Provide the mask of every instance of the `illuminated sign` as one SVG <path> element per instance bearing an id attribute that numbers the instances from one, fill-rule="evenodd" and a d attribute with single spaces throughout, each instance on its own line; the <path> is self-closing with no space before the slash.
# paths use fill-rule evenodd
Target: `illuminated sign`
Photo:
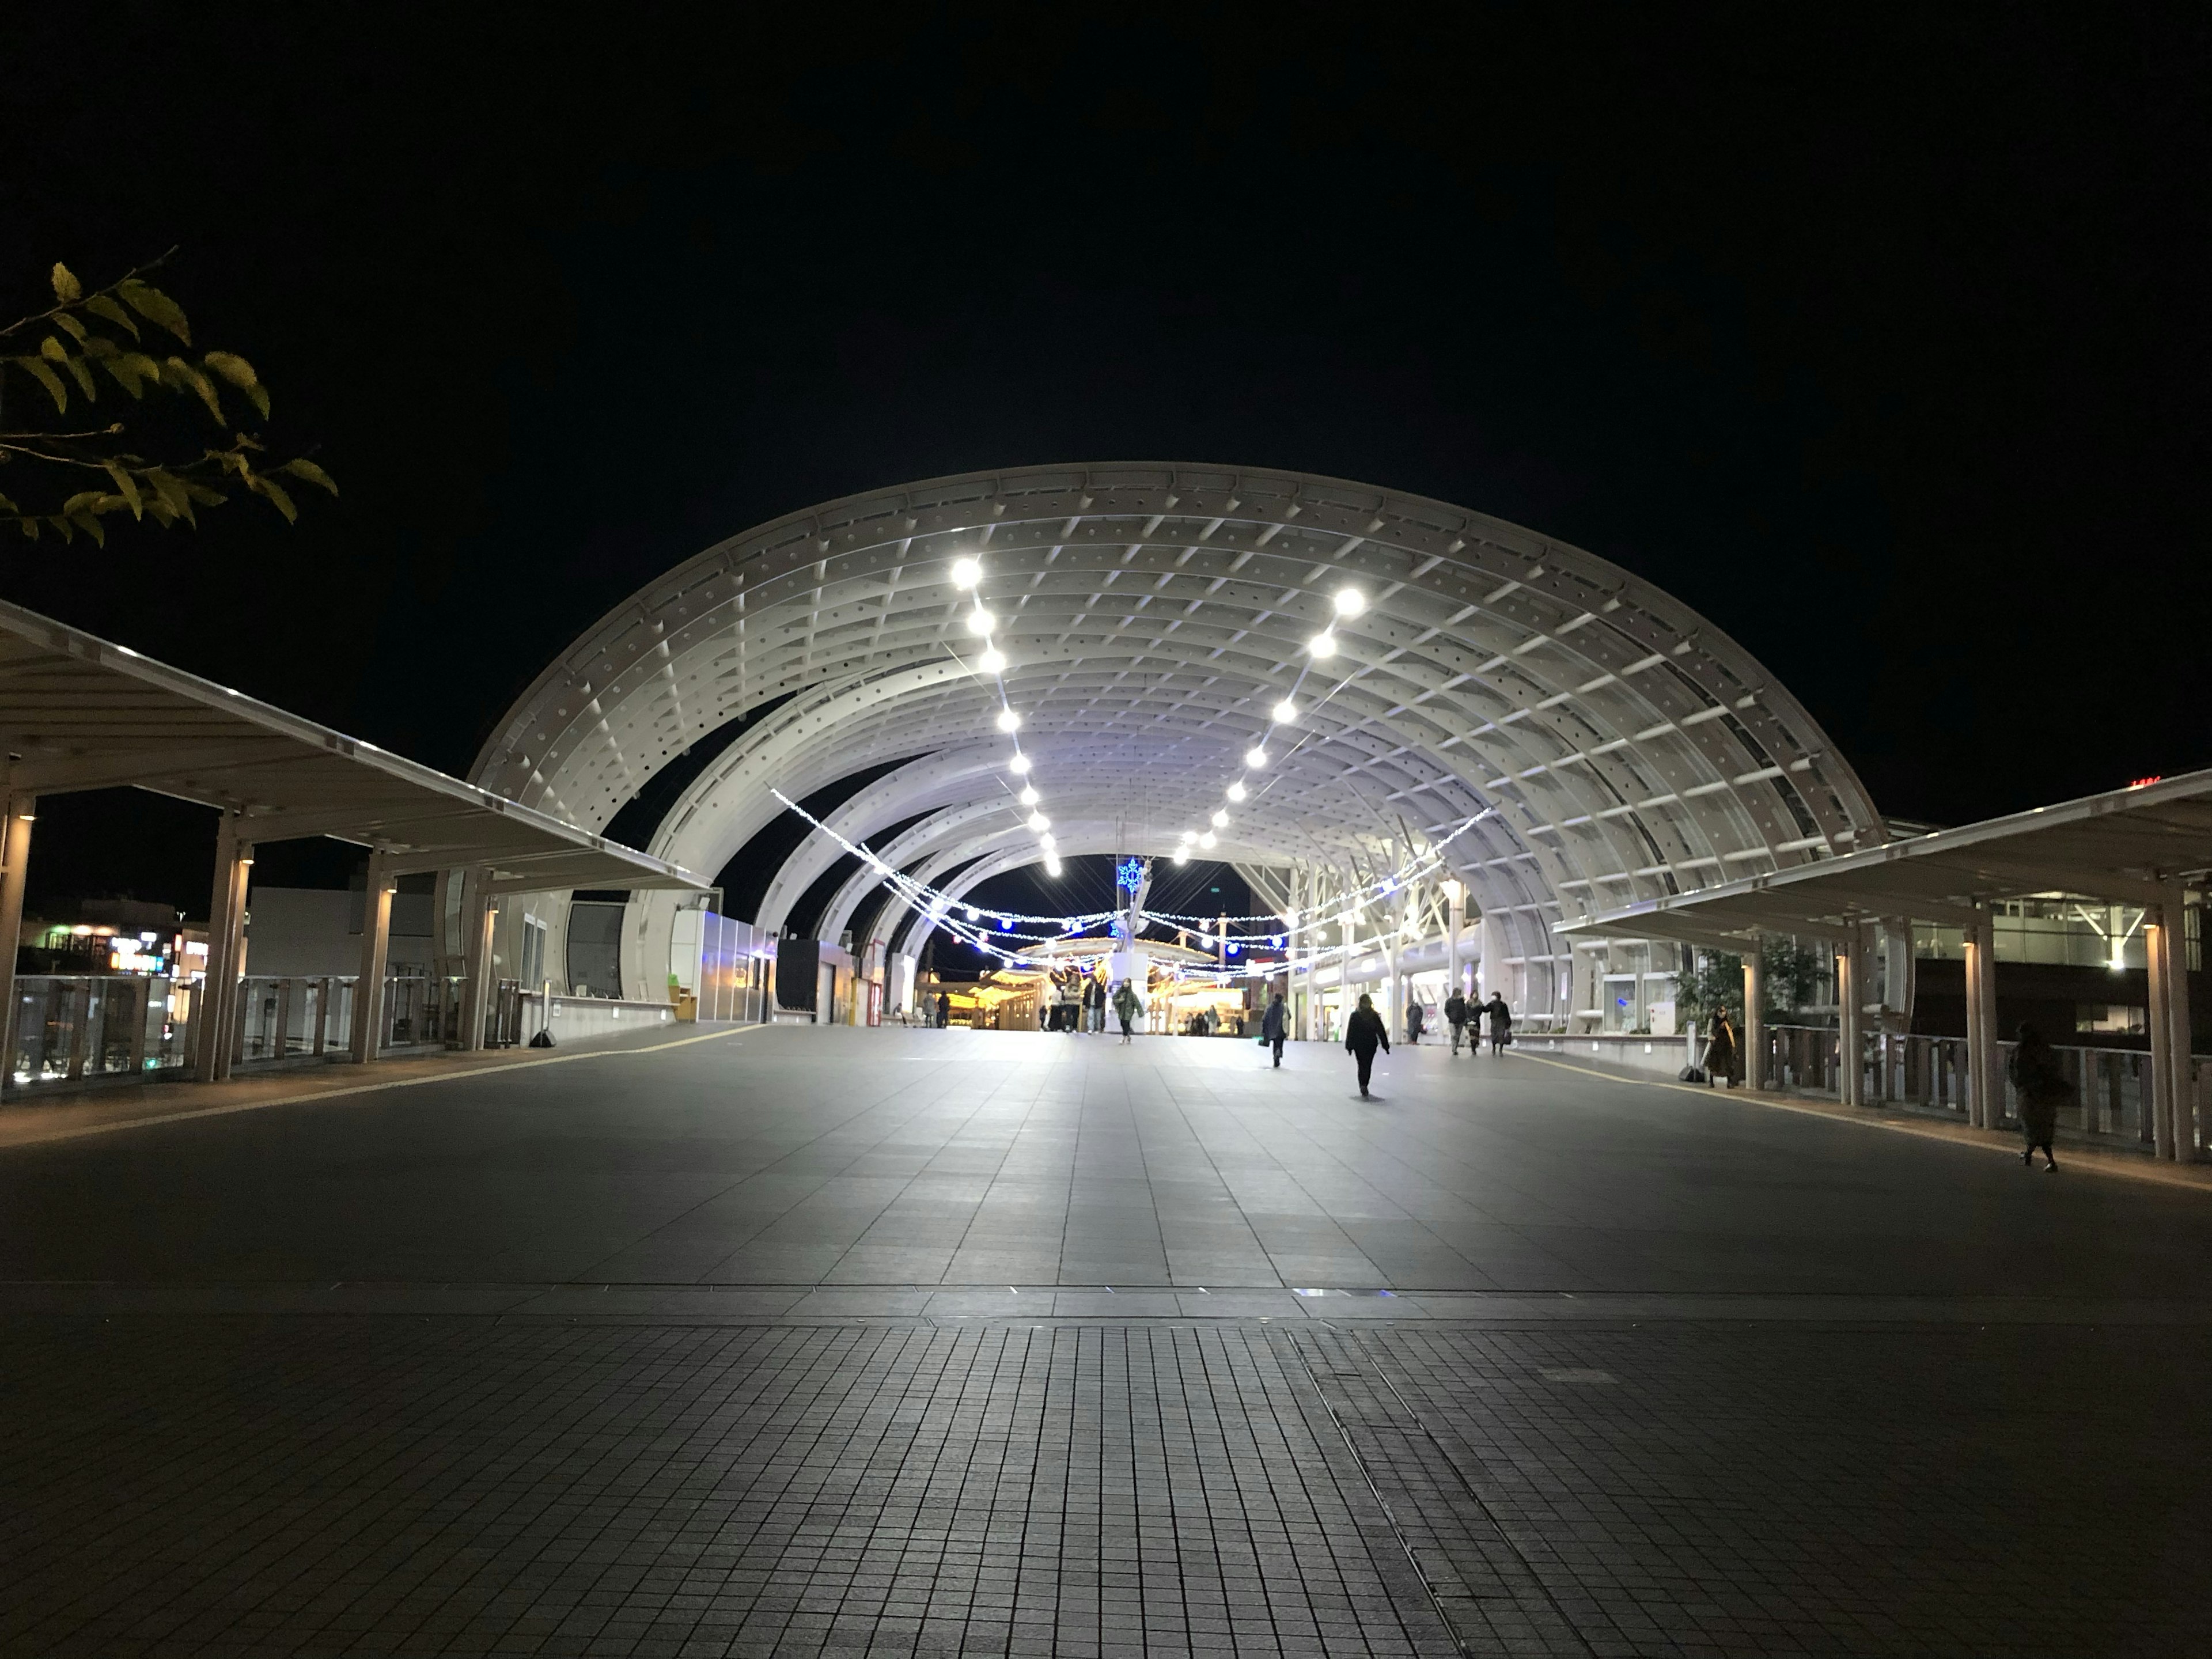
<path id="1" fill-rule="evenodd" d="M 1124 857 L 1117 863 L 1116 884 L 1118 889 L 1133 893 L 1140 884 L 1143 873 L 1143 862 L 1136 857 Z"/>

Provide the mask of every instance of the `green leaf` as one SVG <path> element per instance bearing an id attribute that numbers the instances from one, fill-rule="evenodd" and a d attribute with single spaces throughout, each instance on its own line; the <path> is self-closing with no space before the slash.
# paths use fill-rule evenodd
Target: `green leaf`
<path id="1" fill-rule="evenodd" d="M 297 510 L 288 493 L 270 478 L 258 474 L 249 476 L 248 487 L 269 498 L 289 523 L 296 523 Z"/>
<path id="2" fill-rule="evenodd" d="M 0 495 L 0 511 L 12 514 L 21 512 L 17 504 L 3 495 Z"/>
<path id="3" fill-rule="evenodd" d="M 118 354 L 100 358 L 102 365 L 134 399 L 143 398 L 143 375 L 133 360 L 140 358 L 140 354 Z"/>
<path id="4" fill-rule="evenodd" d="M 58 364 L 65 363 L 69 358 L 66 349 L 57 337 L 50 335 L 42 339 L 40 349 L 40 353 L 47 361 Z"/>
<path id="5" fill-rule="evenodd" d="M 179 357 L 173 356 L 164 359 L 165 380 L 196 392 L 217 424 L 225 424 L 225 418 L 212 382 L 195 367 Z"/>
<path id="6" fill-rule="evenodd" d="M 205 505 L 222 505 L 228 498 L 220 492 L 191 480 L 182 480 L 183 485 L 191 501 Z"/>
<path id="7" fill-rule="evenodd" d="M 114 459 L 103 459 L 101 465 L 116 483 L 117 489 L 136 518 L 143 518 L 143 504 L 137 484 L 125 468 Z"/>
<path id="8" fill-rule="evenodd" d="M 336 496 L 340 494 L 334 481 L 326 471 L 313 462 L 303 459 L 295 459 L 283 463 L 276 471 L 299 477 L 315 484 Z"/>
<path id="9" fill-rule="evenodd" d="M 163 528 L 172 527 L 177 520 L 179 515 L 162 501 L 155 497 L 146 501 L 146 512 Z"/>
<path id="10" fill-rule="evenodd" d="M 105 295 L 95 295 L 84 302 L 85 309 L 100 317 L 127 330 L 134 340 L 139 338 L 139 331 L 137 324 L 126 311 L 112 298 Z"/>
<path id="11" fill-rule="evenodd" d="M 191 343 L 188 320 L 181 308 L 167 295 L 136 278 L 126 278 L 117 285 L 117 291 L 131 308 L 173 335 L 188 346 Z"/>
<path id="12" fill-rule="evenodd" d="M 52 319 L 58 325 L 70 333 L 81 347 L 85 346 L 88 340 L 94 338 L 77 319 L 67 312 L 56 313 Z"/>
<path id="13" fill-rule="evenodd" d="M 227 352 L 214 351 L 204 355 L 203 362 L 246 393 L 265 419 L 269 415 L 270 401 L 267 392 L 259 381 L 252 366 L 243 358 Z"/>
<path id="14" fill-rule="evenodd" d="M 105 547 L 105 532 L 97 518 L 88 512 L 70 514 L 70 521 L 92 537 L 97 544 Z"/>
<path id="15" fill-rule="evenodd" d="M 65 412 L 67 408 L 67 395 L 62 381 L 50 363 L 39 357 L 17 356 L 9 359 L 40 380 L 46 387 L 55 402 L 58 411 Z"/>
<path id="16" fill-rule="evenodd" d="M 40 539 L 40 532 L 39 522 L 35 518 L 25 517 L 16 520 L 18 527 L 27 538 L 35 541 Z"/>
<path id="17" fill-rule="evenodd" d="M 82 287 L 77 278 L 63 263 L 56 262 L 52 268 L 51 281 L 58 301 L 64 305 L 76 302 L 82 296 Z"/>
<path id="18" fill-rule="evenodd" d="M 161 467 L 148 470 L 145 481 L 153 489 L 159 501 L 169 510 L 188 520 L 192 518 L 191 494 L 185 482 Z"/>
<path id="19" fill-rule="evenodd" d="M 58 515 L 48 515 L 46 521 L 53 526 L 63 536 L 65 543 L 73 542 L 74 533 L 68 520 Z"/>
<path id="20" fill-rule="evenodd" d="M 73 518 L 95 510 L 105 492 L 94 489 L 79 492 L 70 496 L 63 503 L 60 511 L 65 516 Z"/>
<path id="21" fill-rule="evenodd" d="M 64 357 L 64 363 L 78 384 L 88 401 L 96 401 L 95 384 L 88 361 L 82 357 Z"/>

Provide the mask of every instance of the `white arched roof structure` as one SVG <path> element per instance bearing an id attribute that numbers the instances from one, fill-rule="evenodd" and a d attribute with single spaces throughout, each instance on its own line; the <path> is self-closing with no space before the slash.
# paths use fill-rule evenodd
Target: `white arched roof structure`
<path id="1" fill-rule="evenodd" d="M 651 852 L 697 871 L 717 871 L 781 811 L 770 788 L 797 800 L 861 769 L 896 764 L 836 811 L 835 826 L 857 842 L 919 816 L 885 854 L 902 867 L 1007 869 L 1040 858 L 1014 802 L 997 682 L 976 671 L 953 561 L 979 556 L 1012 702 L 1062 852 L 1165 853 L 1215 809 L 1278 701 L 1297 688 L 1303 714 L 1211 854 L 1254 870 L 1297 864 L 1346 876 L 1395 866 L 1442 827 L 1493 809 L 1446 852 L 1477 909 L 1505 925 L 1516 956 L 1563 956 L 1550 931 L 1557 921 L 1878 842 L 1881 821 L 1856 775 L 1790 694 L 1742 648 L 1685 605 L 1605 559 L 1468 510 L 1369 486 L 1280 471 L 1121 463 L 976 473 L 870 492 L 789 515 L 710 548 L 631 597 L 552 663 L 510 712 L 477 758 L 473 781 L 594 831 L 698 738 L 782 696 L 688 787 L 652 836 Z M 659 982 L 673 899 L 641 895 L 624 931 L 624 974 L 632 984 Z M 792 854 L 757 920 L 772 926 L 836 859 L 818 836 Z M 1335 626 L 1340 653 L 1317 664 L 1306 649 L 1347 583 L 1365 594 L 1365 611 Z M 825 921 L 841 926 L 867 892 L 858 878 L 833 897 Z"/>

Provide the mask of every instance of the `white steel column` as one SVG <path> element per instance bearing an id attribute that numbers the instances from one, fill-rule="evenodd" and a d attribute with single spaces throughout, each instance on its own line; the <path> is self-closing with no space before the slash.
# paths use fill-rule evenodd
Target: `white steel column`
<path id="1" fill-rule="evenodd" d="M 1991 915 L 1985 904 L 1977 903 L 1973 920 L 1966 929 L 1966 1048 L 1968 1070 L 1968 1121 L 1972 1127 L 1995 1128 L 2002 1124 L 2004 1091 L 1999 1065 L 1994 977 L 1994 930 Z"/>
<path id="2" fill-rule="evenodd" d="M 386 873 L 384 857 L 373 853 L 368 863 L 365 893 L 361 963 L 354 1001 L 351 1048 L 355 1063 L 364 1063 L 374 1058 L 380 1046 L 384 986 L 387 961 L 393 878 Z"/>
<path id="3" fill-rule="evenodd" d="M 217 1082 L 229 1073 L 232 1042 L 235 1031 L 244 909 L 252 858 L 252 846 L 238 836 L 238 820 L 226 812 L 221 821 L 211 887 L 206 968 L 192 1016 L 193 1075 L 200 1082 Z"/>
<path id="4" fill-rule="evenodd" d="M 1741 1030 L 1746 1086 L 1755 1089 L 1765 1087 L 1766 1038 L 1763 1000 L 1763 965 L 1759 941 L 1755 938 L 1743 957 L 1744 1017 Z"/>
<path id="5" fill-rule="evenodd" d="M 1840 1103 L 1846 1106 L 1862 1105 L 1861 1039 L 1861 957 L 1856 939 L 1848 943 L 1838 942 L 1835 948 L 1836 986 L 1838 1006 L 1838 1088 Z"/>
<path id="6" fill-rule="evenodd" d="M 29 846 L 35 814 L 35 797 L 27 793 L 11 793 L 6 798 L 4 829 L 0 829 L 0 1082 L 12 1087 L 15 1053 L 13 1038 L 17 1006 L 15 975 L 21 930 Z"/>
<path id="7" fill-rule="evenodd" d="M 2186 963 L 2185 894 L 2179 883 L 2167 881 L 2154 912 L 2145 918 L 2146 953 L 2148 968 L 2148 1018 L 2153 1092 L 2152 1109 L 2157 1157 L 2165 1160 L 2194 1162 L 2197 1148 Z"/>
<path id="8" fill-rule="evenodd" d="M 483 1049 L 489 1009 L 488 981 L 493 951 L 493 936 L 496 918 L 496 902 L 483 891 L 484 877 L 482 872 L 470 871 L 462 874 L 460 912 L 464 967 L 462 1050 L 472 1052 Z"/>
<path id="9" fill-rule="evenodd" d="M 1447 971 L 1446 994 L 1465 994 L 1461 981 L 1460 937 L 1464 927 L 1464 883 L 1455 878 L 1448 878 L 1442 884 L 1447 904 L 1446 925 L 1448 936 L 1446 951 Z"/>

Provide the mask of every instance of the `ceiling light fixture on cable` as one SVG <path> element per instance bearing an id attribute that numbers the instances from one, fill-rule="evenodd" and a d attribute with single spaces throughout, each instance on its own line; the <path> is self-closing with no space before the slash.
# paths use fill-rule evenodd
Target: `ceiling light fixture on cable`
<path id="1" fill-rule="evenodd" d="M 1211 849 L 1217 844 L 1218 837 L 1212 831 L 1209 830 L 1198 837 L 1198 844 L 1201 848 Z"/>
<path id="2" fill-rule="evenodd" d="M 988 647 L 977 659 L 978 672 L 996 675 L 1002 672 L 1006 666 L 1006 659 L 995 647 Z"/>
<path id="3" fill-rule="evenodd" d="M 1276 704 L 1272 713 L 1273 720 L 1277 724 L 1286 725 L 1295 722 L 1299 712 L 1297 705 L 1292 699 L 1286 697 Z"/>
<path id="4" fill-rule="evenodd" d="M 988 638 L 995 628 L 995 619 L 992 613 L 979 605 L 968 615 L 967 626 L 970 634 Z"/>
<path id="5" fill-rule="evenodd" d="M 1187 847 L 1179 847 L 1172 855 L 1172 862 L 1176 865 L 1186 865 L 1189 859 L 1189 854 Z"/>
<path id="6" fill-rule="evenodd" d="M 1028 827 L 1034 832 L 1043 832 L 1050 828 L 1050 819 L 1041 812 L 1032 812 L 1027 819 Z"/>
<path id="7" fill-rule="evenodd" d="M 1225 809 L 1218 809 L 1211 816 L 1211 822 L 1216 830 L 1225 828 L 1229 822 L 1229 815 Z"/>
<path id="8" fill-rule="evenodd" d="M 1337 644 L 1332 630 L 1325 630 L 1313 637 L 1310 642 L 1310 652 L 1316 659 L 1325 659 L 1334 656 L 1337 649 Z"/>
<path id="9" fill-rule="evenodd" d="M 1017 775 L 1025 775 L 1030 771 L 1032 763 L 1029 757 L 1018 752 L 1009 761 L 1009 769 Z"/>
<path id="10" fill-rule="evenodd" d="M 980 560 L 971 556 L 965 556 L 954 560 L 951 570 L 951 578 L 956 587 L 963 591 L 975 588 L 980 580 L 981 572 Z"/>
<path id="11" fill-rule="evenodd" d="M 1018 798 L 1020 804 L 1025 806 L 1034 807 L 1039 804 L 1041 798 L 1038 791 L 1032 786 L 1025 786 L 1020 793 Z"/>
<path id="12" fill-rule="evenodd" d="M 1266 750 L 1262 747 L 1256 745 L 1247 751 L 1243 758 L 1246 768 L 1255 770 L 1264 769 L 1267 764 L 1269 757 Z"/>
<path id="13" fill-rule="evenodd" d="M 1055 837 L 1048 833 L 1040 835 L 1039 844 L 1047 854 L 1054 853 L 1057 845 Z"/>
<path id="14" fill-rule="evenodd" d="M 1366 607 L 1366 602 L 1363 594 L 1356 588 L 1347 586 L 1340 590 L 1334 599 L 1338 616 L 1346 618 L 1357 617 Z"/>
<path id="15" fill-rule="evenodd" d="M 1011 733 L 1018 729 L 1022 723 L 1021 717 L 1010 708 L 1002 708 L 996 718 L 996 726 L 1001 732 Z"/>
<path id="16" fill-rule="evenodd" d="M 1241 779 L 1231 782 L 1225 790 L 1226 798 L 1232 803 L 1240 803 L 1247 799 L 1248 789 Z"/>

